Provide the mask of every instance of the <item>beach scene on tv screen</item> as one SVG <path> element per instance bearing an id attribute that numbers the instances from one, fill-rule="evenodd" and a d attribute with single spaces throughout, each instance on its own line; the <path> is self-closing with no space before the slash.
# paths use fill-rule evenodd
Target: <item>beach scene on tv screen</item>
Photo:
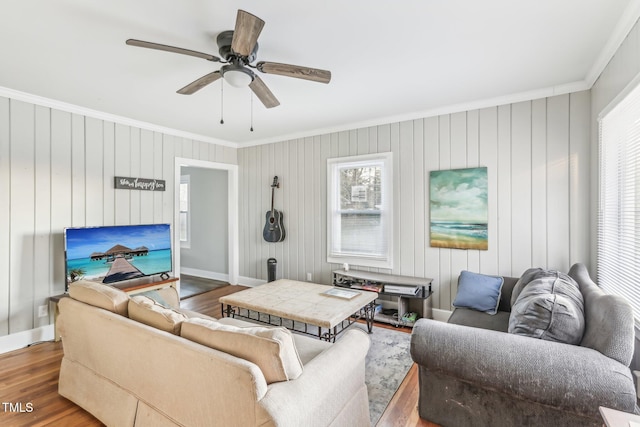
<path id="1" fill-rule="evenodd" d="M 67 280 L 72 281 L 83 279 L 106 283 L 112 283 L 171 271 L 172 267 L 171 258 L 171 236 L 169 224 L 121 226 L 84 228 L 70 228 L 65 231 Z"/>

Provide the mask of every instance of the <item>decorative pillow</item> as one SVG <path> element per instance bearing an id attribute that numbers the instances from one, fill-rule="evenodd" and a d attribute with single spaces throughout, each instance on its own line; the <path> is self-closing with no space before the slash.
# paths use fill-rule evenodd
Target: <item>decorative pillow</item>
<path id="1" fill-rule="evenodd" d="M 302 374 L 303 366 L 294 343 L 293 337 L 290 331 L 283 327 L 240 327 L 222 324 L 218 322 L 199 318 L 192 318 L 185 321 L 182 326 L 181 336 L 195 342 L 249 361 L 257 365 L 261 370 L 268 384 L 295 379 Z"/>
<path id="2" fill-rule="evenodd" d="M 510 302 L 512 308 L 515 303 L 518 297 L 526 285 L 534 279 L 536 275 L 542 274 L 542 275 L 546 274 L 545 270 L 538 268 L 530 268 L 523 273 L 514 286 L 512 293 Z"/>
<path id="3" fill-rule="evenodd" d="M 501 292 L 504 280 L 501 276 L 489 276 L 462 270 L 458 280 L 458 291 L 452 305 L 457 308 L 468 308 L 494 315 L 496 314 L 500 300 Z"/>
<path id="4" fill-rule="evenodd" d="M 81 280 L 76 282 L 72 282 L 68 287 L 69 296 L 74 299 L 96 307 L 102 308 L 124 316 L 128 316 L 128 310 L 129 296 L 123 291 L 114 287 L 96 282 L 92 282 L 84 280 Z"/>
<path id="5" fill-rule="evenodd" d="M 181 327 L 183 321 L 187 319 L 187 316 L 173 309 L 165 307 L 148 297 L 139 295 L 131 298 L 128 305 L 129 318 L 159 329 L 179 335 Z"/>
<path id="6" fill-rule="evenodd" d="M 510 333 L 570 344 L 580 344 L 584 332 L 585 326 L 583 297 L 578 284 L 569 276 L 561 272 L 539 270 L 530 275 L 530 281 L 523 283 L 521 291 L 514 304 L 510 315 L 508 331 Z"/>

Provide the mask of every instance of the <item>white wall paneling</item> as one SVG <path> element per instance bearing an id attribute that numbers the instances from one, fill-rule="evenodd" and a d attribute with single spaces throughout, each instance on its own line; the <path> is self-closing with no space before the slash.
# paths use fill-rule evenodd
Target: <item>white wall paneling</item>
<path id="1" fill-rule="evenodd" d="M 438 143 L 439 137 L 439 117 L 430 117 L 423 120 L 424 169 L 425 189 L 422 197 L 425 208 L 425 267 L 423 277 L 429 277 L 434 279 L 432 286 L 434 302 L 434 307 L 440 304 L 440 288 L 443 286 L 441 277 L 431 272 L 439 272 L 441 249 L 429 247 L 429 233 L 430 213 L 428 202 L 429 200 L 429 171 L 439 169 L 439 147 Z M 448 282 L 446 286 L 450 286 Z"/>
<path id="2" fill-rule="evenodd" d="M 608 107 L 640 74 L 640 21 L 635 24 L 622 43 L 613 57 L 597 79 L 591 90 L 591 112 L 590 121 L 591 131 L 590 136 L 591 140 L 590 149 L 591 156 L 590 171 L 590 201 L 589 210 L 594 213 L 591 218 L 591 228 L 593 236 L 590 247 L 590 257 L 594 272 L 597 260 L 595 235 L 597 230 L 598 186 L 598 117 L 604 109 Z"/>
<path id="3" fill-rule="evenodd" d="M 240 275 L 262 280 L 267 279 L 266 260 L 269 255 L 278 259 L 278 277 L 306 281 L 306 273 L 312 273 L 313 281 L 330 284 L 332 270 L 341 266 L 326 263 L 326 158 L 391 151 L 394 157 L 394 232 L 396 240 L 393 273 L 434 278 L 434 307 L 449 311 L 457 290 L 457 277 L 462 269 L 489 274 L 518 276 L 529 267 L 557 268 L 565 270 L 575 261 L 588 262 L 588 249 L 583 248 L 589 240 L 588 182 L 583 182 L 588 175 L 590 126 L 588 115 L 590 104 L 589 91 L 572 94 L 353 130 L 239 149 L 237 158 L 241 173 L 240 194 L 240 219 L 245 225 L 240 237 L 241 253 Z M 429 171 L 433 170 L 487 166 L 489 183 L 489 251 L 429 248 Z M 266 210 L 270 208 L 270 189 L 268 185 L 274 174 L 281 178 L 282 186 L 276 193 L 276 208 L 283 210 L 287 237 L 283 243 L 264 243 L 261 231 Z"/>
<path id="4" fill-rule="evenodd" d="M 34 164 L 35 168 L 34 192 L 36 193 L 34 211 L 34 254 L 33 259 L 34 265 L 39 266 L 34 271 L 34 299 L 33 304 L 35 308 L 33 319 L 34 327 L 46 326 L 49 322 L 49 317 L 41 318 L 37 316 L 37 306 L 48 305 L 48 297 L 52 294 L 53 288 L 48 279 L 52 271 L 51 218 L 52 202 L 50 181 L 51 183 L 51 118 L 49 109 L 36 105 L 35 110 L 35 154 Z M 41 283 L 48 284 L 48 286 L 37 286 Z"/>
<path id="5" fill-rule="evenodd" d="M 547 182 L 548 186 L 547 201 L 549 209 L 547 217 L 548 245 L 547 262 L 550 267 L 566 271 L 569 267 L 569 148 L 569 95 L 562 95 L 554 98 L 549 98 L 547 104 Z"/>
<path id="6" fill-rule="evenodd" d="M 37 267 L 34 263 L 34 235 L 35 199 L 33 192 L 35 181 L 35 129 L 33 125 L 35 120 L 35 106 L 24 102 L 11 102 L 9 125 L 10 129 L 10 196 L 9 200 L 11 228 L 9 233 L 10 250 L 9 277 L 10 283 L 21 283 L 20 288 L 11 289 L 8 296 L 10 311 L 9 334 L 32 328 L 33 322 L 34 308 L 32 302 L 34 298 L 34 271 Z M 22 262 L 28 258 L 30 262 Z"/>
<path id="7" fill-rule="evenodd" d="M 521 102 L 513 105 L 511 109 L 511 164 L 510 199 L 512 204 L 517 207 L 517 214 L 511 216 L 511 237 L 514 242 L 532 242 L 532 182 L 532 102 Z M 515 271 L 525 271 L 532 263 L 532 245 L 523 245 L 511 254 L 511 268 Z"/>
<path id="8" fill-rule="evenodd" d="M 598 78 L 590 91 L 591 101 L 591 113 L 589 118 L 591 143 L 589 147 L 579 144 L 577 133 L 582 130 L 571 127 L 571 170 L 578 170 L 572 176 L 571 189 L 581 185 L 586 176 L 590 176 L 590 201 L 579 201 L 579 209 L 588 209 L 592 214 L 590 219 L 591 237 L 588 245 L 592 268 L 592 276 L 597 277 L 596 267 L 597 263 L 597 240 L 598 184 L 598 117 L 604 109 L 610 108 L 618 96 L 622 96 L 628 88 L 640 79 L 640 23 L 636 22 L 609 63 Z M 574 230 L 573 222 L 571 226 L 572 244 L 572 256 L 574 252 L 582 253 L 587 248 L 580 250 L 585 238 L 579 235 L 579 230 Z M 640 348 L 638 336 L 636 336 L 636 348 L 631 365 L 632 370 L 640 370 Z M 583 165 L 580 161 L 586 151 L 590 151 L 591 157 L 589 166 Z M 572 223 L 578 212 L 571 211 L 570 217 Z M 571 109 L 582 115 L 589 113 L 581 110 Z"/>
<path id="9" fill-rule="evenodd" d="M 498 236 L 497 244 L 498 254 L 498 274 L 505 275 L 510 275 L 511 271 L 512 249 L 516 249 L 512 246 L 512 211 L 514 207 L 511 197 L 512 176 L 512 159 L 511 154 L 512 150 L 511 129 L 511 105 L 503 105 L 498 107 L 497 158 L 497 188 L 492 198 L 491 192 L 489 197 L 496 200 L 492 203 L 498 216 L 496 225 Z"/>
<path id="10" fill-rule="evenodd" d="M 547 103 L 546 98 L 532 101 L 532 111 L 531 138 L 532 142 L 531 151 L 531 228 L 532 241 L 531 250 L 531 265 L 543 265 L 547 264 L 547 192 L 548 189 L 546 177 L 547 173 L 547 165 L 546 161 L 547 157 L 546 131 Z"/>
<path id="11" fill-rule="evenodd" d="M 591 240 L 597 233 L 590 233 L 590 228 L 584 221 L 590 222 L 590 218 L 584 218 L 584 212 L 590 212 L 590 216 L 598 216 L 590 210 L 590 175 L 591 167 L 590 163 L 591 149 L 590 133 L 591 119 L 591 91 L 584 91 L 572 95 L 569 100 L 571 104 L 569 110 L 569 199 L 569 265 L 578 262 L 583 262 L 590 266 L 590 246 L 596 242 Z"/>
<path id="12" fill-rule="evenodd" d="M 38 306 L 48 305 L 48 297 L 64 291 L 64 256 L 63 231 L 64 227 L 163 222 L 173 223 L 174 203 L 173 199 L 174 161 L 175 153 L 191 155 L 203 160 L 234 164 L 237 160 L 236 148 L 219 147 L 207 142 L 197 141 L 63 111 L 0 96 L 0 236 L 0 315 L 0 337 L 38 329 L 51 323 L 52 316 L 41 318 L 37 316 Z M 167 181 L 167 192 L 114 190 L 113 181 L 115 175 L 163 179 Z M 1 352 L 5 341 L 0 339 Z"/>
<path id="13" fill-rule="evenodd" d="M 10 211 L 10 204 L 8 203 L 10 192 L 10 169 L 11 165 L 10 154 L 10 127 L 9 123 L 10 115 L 10 103 L 8 99 L 0 97 L 0 198 L 3 203 L 0 203 L 0 236 L 6 236 L 0 239 L 0 293 L 3 297 L 0 300 L 0 335 L 7 335 L 9 332 L 9 316 L 10 308 L 9 297 L 10 270 L 9 265 L 10 259 L 11 243 L 9 238 L 11 226 L 10 220 L 11 216 Z"/>

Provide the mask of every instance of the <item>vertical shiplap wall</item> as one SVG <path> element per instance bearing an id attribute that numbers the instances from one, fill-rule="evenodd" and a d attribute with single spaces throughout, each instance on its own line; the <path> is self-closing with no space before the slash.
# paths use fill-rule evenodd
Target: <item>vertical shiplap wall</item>
<path id="1" fill-rule="evenodd" d="M 592 228 L 596 237 L 597 229 L 598 189 L 598 140 L 599 136 L 598 123 L 598 116 L 632 81 L 640 72 L 640 20 L 633 27 L 608 64 L 597 79 L 592 88 L 592 127 L 591 131 L 592 147 L 592 172 L 591 176 L 592 188 Z M 597 243 L 594 238 L 591 255 L 594 269 L 597 261 Z"/>
<path id="2" fill-rule="evenodd" d="M 598 184 L 599 180 L 598 171 L 598 147 L 599 143 L 598 116 L 640 73 L 640 22 L 636 23 L 592 87 L 592 128 L 591 132 L 592 146 L 592 172 L 590 176 L 592 184 L 591 190 L 592 194 L 591 210 L 593 214 L 591 220 L 593 233 L 591 257 L 594 271 L 593 277 L 596 277 L 595 268 L 597 261 L 597 218 L 599 197 L 598 192 Z M 630 366 L 632 370 L 640 370 L 640 338 L 636 336 L 634 356 Z"/>
<path id="3" fill-rule="evenodd" d="M 589 262 L 589 241 L 590 93 L 586 91 L 531 101 L 329 134 L 307 138 L 239 149 L 238 162 L 240 169 L 240 255 L 242 276 L 261 279 L 267 279 L 266 259 L 274 256 L 278 262 L 278 277 L 305 280 L 308 272 L 316 283 L 330 283 L 332 270 L 341 266 L 326 263 L 326 158 L 392 151 L 394 158 L 394 274 L 434 278 L 434 307 L 449 310 L 457 291 L 457 275 L 464 269 L 483 273 L 519 276 L 527 268 L 534 266 L 567 270 L 573 262 Z M 429 247 L 429 170 L 487 166 L 489 182 L 489 251 L 439 249 Z M 265 214 L 270 207 L 270 184 L 275 174 L 280 178 L 281 188 L 276 190 L 275 208 L 283 211 L 287 239 L 280 243 L 265 243 L 262 238 Z"/>
<path id="4" fill-rule="evenodd" d="M 0 96 L 0 337 L 50 324 L 50 318 L 37 317 L 37 306 L 48 305 L 48 297 L 64 292 L 63 228 L 73 226 L 89 226 L 162 222 L 173 222 L 174 158 L 181 157 L 236 164 L 238 159 L 236 149 L 96 119 L 6 98 Z M 168 186 L 165 192 L 113 190 L 113 176 L 129 176 L 164 179 Z"/>

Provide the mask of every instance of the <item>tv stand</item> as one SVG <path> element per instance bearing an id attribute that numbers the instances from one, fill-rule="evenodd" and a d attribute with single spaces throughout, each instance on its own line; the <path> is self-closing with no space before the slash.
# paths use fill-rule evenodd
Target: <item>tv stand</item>
<path id="1" fill-rule="evenodd" d="M 131 295 L 152 290 L 164 288 L 169 286 L 177 289 L 177 285 L 179 278 L 175 277 L 171 277 L 166 273 L 159 276 L 151 276 L 114 283 L 110 285 Z"/>
<path id="2" fill-rule="evenodd" d="M 380 295 L 390 297 L 398 307 L 396 316 L 383 314 L 382 312 L 375 312 L 374 320 L 398 326 L 406 326 L 413 327 L 414 322 L 403 319 L 404 313 L 415 312 L 419 318 L 432 318 L 432 296 L 431 286 L 433 279 L 429 278 L 421 278 L 355 270 L 334 270 L 333 275 L 333 285 L 340 287 L 369 290 L 373 290 Z M 393 287 L 402 290 L 407 289 L 418 290 L 414 293 L 394 292 Z M 366 288 L 369 286 L 379 289 L 377 290 Z"/>

